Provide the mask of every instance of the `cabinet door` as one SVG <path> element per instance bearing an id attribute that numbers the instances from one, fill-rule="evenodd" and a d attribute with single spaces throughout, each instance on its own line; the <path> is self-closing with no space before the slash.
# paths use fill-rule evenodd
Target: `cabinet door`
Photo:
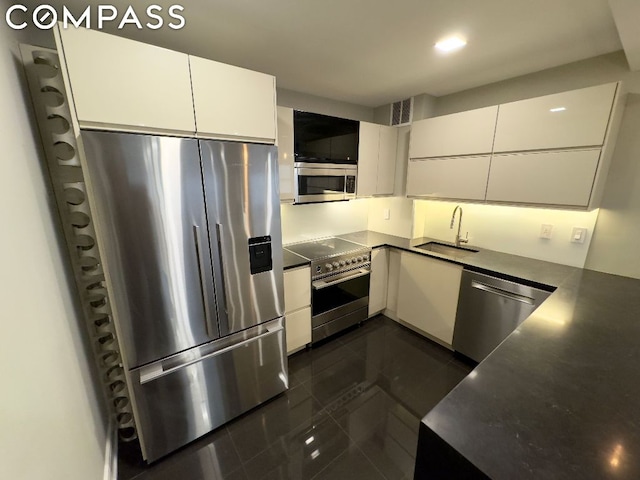
<path id="1" fill-rule="evenodd" d="M 370 316 L 379 312 L 385 309 L 387 304 L 388 265 L 388 259 L 387 261 L 388 251 L 386 248 L 372 249 L 371 262 L 371 270 L 369 294 L 369 302 L 368 315 Z"/>
<path id="2" fill-rule="evenodd" d="M 484 108 L 421 120 L 413 123 L 411 130 L 409 153 L 410 158 L 420 158 L 454 156 L 491 153 L 492 149 L 498 106 L 492 106 Z"/>
<path id="3" fill-rule="evenodd" d="M 311 280 L 310 267 L 303 267 L 284 271 L 284 285 L 285 307 L 285 312 L 291 312 L 310 305 L 311 301 L 310 284 Z"/>
<path id="4" fill-rule="evenodd" d="M 276 115 L 275 78 L 269 75 L 197 57 L 189 56 L 190 61 L 197 132 L 201 137 L 224 139 L 238 139 L 266 143 L 274 143 L 276 136 Z"/>
<path id="5" fill-rule="evenodd" d="M 477 200 L 484 200 L 489 172 L 490 155 L 474 157 L 460 157 L 414 160 L 409 161 L 407 173 L 407 196 Z"/>
<path id="6" fill-rule="evenodd" d="M 386 309 L 391 312 L 391 315 L 395 315 L 397 311 L 398 299 L 398 289 L 400 270 L 400 257 L 401 255 L 399 251 L 391 248 L 388 252 L 389 259 L 388 264 L 388 275 L 387 292 Z"/>
<path id="7" fill-rule="evenodd" d="M 381 195 L 393 195 L 394 191 L 397 157 L 398 129 L 397 127 L 380 126 L 378 166 L 377 171 L 377 183 L 376 194 Z"/>
<path id="8" fill-rule="evenodd" d="M 294 142 L 293 119 L 293 108 L 277 106 L 277 119 L 278 133 L 277 137 L 279 177 L 280 197 L 281 201 L 294 201 Z"/>
<path id="9" fill-rule="evenodd" d="M 487 194 L 487 201 L 493 201 L 587 207 L 589 202 L 600 155 L 600 149 L 560 151 L 504 155 L 496 155 L 492 157 Z"/>
<path id="10" fill-rule="evenodd" d="M 124 130 L 148 133 L 175 133 L 193 135 L 195 127 L 188 58 L 185 54 L 134 41 L 120 37 L 82 28 L 58 29 L 56 33 L 58 50 L 64 58 L 80 127 L 107 130 Z"/>
<path id="11" fill-rule="evenodd" d="M 617 86 L 613 83 L 500 105 L 495 137 L 494 152 L 502 152 L 551 149 L 586 146 L 599 146 L 603 144 Z"/>
<path id="12" fill-rule="evenodd" d="M 400 269 L 398 293 L 398 317 L 402 320 L 425 332 L 448 345 L 452 342 L 462 270 L 461 266 L 417 254 L 402 252 Z"/>
<path id="13" fill-rule="evenodd" d="M 300 349 L 311 342 L 311 335 L 312 331 L 311 324 L 311 309 L 309 306 L 291 313 L 285 314 L 286 337 L 287 353 L 289 354 Z"/>
<path id="14" fill-rule="evenodd" d="M 380 125 L 364 122 L 360 122 L 359 142 L 358 151 L 358 163 L 357 194 L 359 197 L 376 195 L 377 191 L 378 163 L 379 149 Z"/>

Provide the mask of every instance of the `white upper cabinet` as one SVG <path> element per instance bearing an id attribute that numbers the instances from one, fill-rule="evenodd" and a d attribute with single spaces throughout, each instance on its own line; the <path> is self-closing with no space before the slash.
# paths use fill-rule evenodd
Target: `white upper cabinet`
<path id="1" fill-rule="evenodd" d="M 393 195 L 395 182 L 397 158 L 398 132 L 398 128 L 389 126 L 380 126 L 379 154 L 377 182 L 377 195 Z"/>
<path id="2" fill-rule="evenodd" d="M 484 108 L 416 121 L 412 124 L 411 131 L 409 154 L 410 158 L 444 157 L 491 153 L 492 149 L 498 106 L 493 106 Z"/>
<path id="3" fill-rule="evenodd" d="M 392 195 L 394 190 L 398 133 L 397 128 L 364 122 L 360 122 L 360 129 L 358 153 L 358 165 L 357 196 L 362 197 L 378 195 Z"/>
<path id="4" fill-rule="evenodd" d="M 523 153 L 515 154 L 493 155 L 487 193 L 487 200 L 499 202 L 552 205 L 578 207 L 585 207 L 589 205 L 601 151 L 600 147 L 595 149 Z"/>
<path id="5" fill-rule="evenodd" d="M 550 95 L 500 105 L 495 137 L 494 152 L 504 152 L 566 148 L 572 147 L 601 146 L 604 142 L 618 83 L 612 83 L 603 85 Z"/>
<path id="6" fill-rule="evenodd" d="M 67 69 L 66 74 L 71 90 L 80 127 L 158 133 L 194 134 L 195 128 L 188 55 L 181 53 L 84 28 L 73 28 L 63 29 L 58 26 L 55 31 L 58 51 Z"/>
<path id="7" fill-rule="evenodd" d="M 294 141 L 293 118 L 293 108 L 277 106 L 277 137 L 278 155 L 279 177 L 280 200 L 286 202 L 293 202 L 295 193 L 294 188 Z"/>
<path id="8" fill-rule="evenodd" d="M 448 199 L 484 200 L 490 163 L 490 155 L 478 156 L 409 160 L 407 172 L 407 197 L 422 197 Z"/>
<path id="9" fill-rule="evenodd" d="M 243 140 L 265 143 L 275 143 L 276 135 L 276 106 L 275 77 L 265 74 L 189 55 L 197 130 L 198 136 L 209 138 Z"/>
<path id="10" fill-rule="evenodd" d="M 375 195 L 377 190 L 378 160 L 379 148 L 379 125 L 366 122 L 360 122 L 359 134 L 358 157 L 357 196 L 362 197 Z"/>

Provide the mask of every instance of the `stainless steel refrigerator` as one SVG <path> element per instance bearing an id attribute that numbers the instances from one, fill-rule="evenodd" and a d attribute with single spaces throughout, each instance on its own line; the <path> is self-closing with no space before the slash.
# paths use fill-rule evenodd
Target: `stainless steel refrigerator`
<path id="1" fill-rule="evenodd" d="M 277 184 L 277 150 L 272 146 L 122 133 L 83 131 L 81 137 L 85 151 L 102 257 L 108 283 L 112 290 L 112 308 L 132 396 L 143 455 L 149 462 L 159 458 L 285 390 L 288 384 L 283 312 L 284 308 L 280 214 Z"/>

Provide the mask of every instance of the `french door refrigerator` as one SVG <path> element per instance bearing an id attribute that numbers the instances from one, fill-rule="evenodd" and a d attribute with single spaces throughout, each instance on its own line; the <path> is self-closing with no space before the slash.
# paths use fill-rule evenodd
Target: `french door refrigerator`
<path id="1" fill-rule="evenodd" d="M 274 146 L 83 130 L 81 137 L 84 144 L 105 273 L 112 291 L 112 307 L 133 400 L 133 407 L 144 458 L 151 462 L 287 389 L 288 381 L 283 313 L 284 307 L 280 214 L 277 184 L 277 152 Z"/>

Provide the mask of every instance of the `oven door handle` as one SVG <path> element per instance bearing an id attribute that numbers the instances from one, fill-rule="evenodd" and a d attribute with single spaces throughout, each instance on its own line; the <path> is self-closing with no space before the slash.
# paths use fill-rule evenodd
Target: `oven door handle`
<path id="1" fill-rule="evenodd" d="M 316 290 L 320 290 L 336 284 L 341 283 L 345 281 L 357 278 L 370 274 L 370 270 L 361 269 L 356 273 L 350 274 L 346 276 L 341 276 L 336 279 L 331 281 L 321 280 L 317 280 L 312 282 L 312 287 Z"/>

